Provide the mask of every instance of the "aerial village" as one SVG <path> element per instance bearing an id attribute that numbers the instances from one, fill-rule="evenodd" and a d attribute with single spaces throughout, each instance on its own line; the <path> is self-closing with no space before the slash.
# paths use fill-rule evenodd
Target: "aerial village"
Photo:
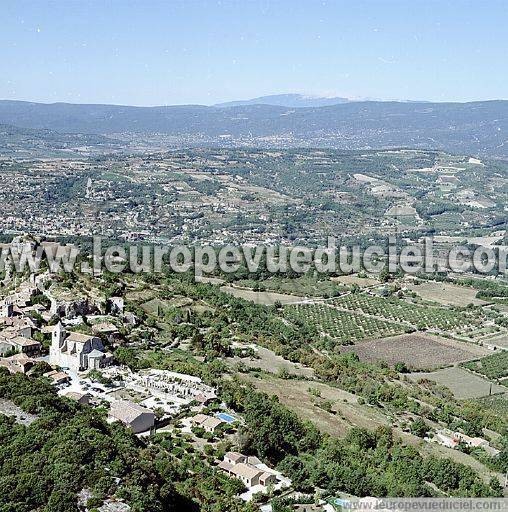
<path id="1" fill-rule="evenodd" d="M 120 346 L 123 340 L 117 325 L 137 323 L 135 315 L 125 310 L 123 297 L 112 297 L 108 299 L 105 312 L 87 315 L 80 305 L 56 299 L 49 289 L 53 276 L 46 271 L 22 280 L 17 287 L 0 301 L 0 367 L 6 368 L 11 374 L 20 373 L 30 375 L 36 365 L 44 364 L 47 370 L 43 374 L 57 390 L 59 395 L 90 407 L 106 407 L 108 411 L 108 422 L 120 422 L 138 436 L 145 438 L 156 432 L 179 432 L 198 449 L 206 452 L 206 447 L 222 440 L 233 446 L 233 438 L 243 419 L 219 400 L 213 388 L 205 384 L 196 376 L 156 369 L 148 369 L 135 372 L 117 362 L 108 348 Z M 249 502 L 255 494 L 291 489 L 291 481 L 256 457 L 250 456 L 232 450 L 226 452 L 222 459 L 215 461 L 217 468 L 232 478 L 240 480 L 246 490 L 239 497 Z M 130 510 L 125 503 L 114 503 L 99 510 L 122 512 Z M 92 334 L 79 333 L 79 325 L 84 320 L 92 325 Z M 0 413 L 24 414 L 20 410 L 4 409 L 0 398 Z"/>
<path id="2" fill-rule="evenodd" d="M 29 376 L 36 370 L 48 380 L 60 396 L 88 407 L 99 407 L 106 410 L 108 423 L 119 422 L 149 444 L 152 435 L 166 432 L 180 437 L 196 451 L 206 456 L 213 454 L 212 465 L 217 471 L 241 482 L 243 491 L 237 495 L 247 503 L 264 495 L 298 497 L 290 479 L 258 457 L 243 452 L 238 441 L 243 423 L 242 415 L 229 407 L 219 398 L 217 390 L 195 375 L 157 368 L 145 367 L 135 370 L 117 360 L 118 347 L 138 347 L 126 333 L 146 326 L 127 304 L 123 295 L 110 295 L 102 302 L 98 300 L 92 304 L 78 296 L 76 288 L 62 294 L 61 277 L 44 269 L 29 274 L 14 275 L 7 266 L 3 286 L 4 292 L 0 300 L 0 365 L 12 374 L 21 373 Z M 436 425 L 435 429 L 425 429 L 421 436 L 424 443 L 455 451 L 480 448 L 494 458 L 500 452 L 484 438 Z M 46 251 L 60 250 L 63 246 L 56 242 L 36 240 Z M 0 398 L 0 413 L 20 415 L 24 412 L 6 405 Z M 99 508 L 103 512 L 124 512 L 129 508 Z M 331 503 L 321 503 L 319 510 L 337 510 Z M 261 511 L 271 512 L 270 503 L 266 499 Z M 175 350 L 172 343 L 162 347 L 163 352 Z M 26 243 L 26 238 L 18 237 L 11 244 Z M 155 348 L 158 342 L 148 339 L 146 343 Z M 225 449 L 216 453 L 219 445 Z"/>

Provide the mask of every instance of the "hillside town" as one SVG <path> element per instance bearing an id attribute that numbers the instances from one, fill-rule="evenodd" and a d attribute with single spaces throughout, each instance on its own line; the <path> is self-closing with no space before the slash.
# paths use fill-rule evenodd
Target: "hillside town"
<path id="1" fill-rule="evenodd" d="M 319 367 L 289 361 L 266 348 L 256 326 L 252 340 L 234 318 L 223 325 L 225 335 L 219 334 L 218 303 L 226 314 L 234 303 L 238 309 L 255 307 L 248 301 L 261 293 L 238 285 L 221 286 L 222 280 L 184 285 L 179 277 L 101 274 L 55 273 L 42 266 L 36 273 L 13 274 L 13 262 L 9 260 L 3 277 L 0 307 L 0 367 L 11 376 L 21 375 L 47 383 L 60 399 L 100 413 L 111 429 L 119 424 L 147 448 L 163 443 L 204 460 L 206 468 L 234 483 L 233 498 L 267 512 L 283 501 L 297 510 L 337 510 L 342 499 L 357 499 L 359 492 L 334 493 L 322 488 L 312 499 L 298 481 L 301 459 L 278 465 L 274 456 L 248 446 L 253 434 L 251 423 L 259 418 L 256 408 L 248 414 L 233 395 L 240 391 L 266 404 L 266 400 L 246 384 L 282 386 L 278 396 L 285 402 L 300 385 L 298 399 L 307 401 L 317 417 L 338 426 L 346 420 L 354 433 L 358 423 L 371 420 L 374 401 L 364 392 L 359 396 L 325 383 L 318 373 L 330 363 L 318 358 Z M 397 373 L 385 373 L 406 387 L 414 387 L 415 398 L 426 401 L 424 408 L 409 405 L 402 411 L 377 405 L 398 438 L 471 465 L 484 460 L 497 461 L 503 458 L 502 426 L 487 419 L 489 427 L 476 427 L 471 419 L 433 415 L 434 396 L 453 402 L 448 390 L 430 382 L 435 373 L 421 371 L 434 364 L 436 377 L 455 372 L 466 384 L 455 385 L 451 379 L 445 382 L 458 395 L 468 385 L 475 394 L 504 397 L 503 363 L 497 380 L 481 378 L 477 365 L 486 360 L 505 360 L 506 313 L 453 283 L 424 282 L 406 276 L 390 283 L 365 274 L 340 276 L 316 284 L 336 287 L 330 298 L 308 296 L 276 306 L 275 301 L 293 296 L 273 292 L 272 307 L 255 306 L 256 315 L 282 315 L 287 329 L 303 315 L 327 329 L 326 335 L 313 334 L 315 351 L 333 355 L 332 342 L 342 344 L 344 364 L 360 364 L 358 357 L 384 357 L 373 372 L 392 364 Z M 466 293 L 478 306 L 462 309 L 432 306 L 418 296 L 426 293 Z M 73 246 L 26 235 L 14 237 L 9 246 L 43 247 L 47 251 L 69 251 Z M 38 417 L 0 396 L 0 413 L 14 417 L 16 422 L 32 424 Z M 118 494 L 110 492 L 101 497 L 101 512 L 131 510 Z M 96 494 L 84 486 L 80 491 L 84 511 Z M 240 378 L 240 388 L 231 396 L 223 389 Z M 215 379 L 208 377 L 218 357 L 222 361 Z M 349 350 L 357 350 L 357 358 L 347 359 Z M 495 471 L 490 473 L 490 482 L 498 481 Z M 353 417 L 349 408 L 348 402 L 356 404 Z M 272 405 L 279 408 L 279 397 Z M 335 315 L 338 323 L 328 321 Z M 421 394 L 429 388 L 432 394 Z"/>
<path id="2" fill-rule="evenodd" d="M 474 158 L 426 150 L 367 151 L 360 154 L 328 150 L 299 149 L 293 150 L 197 148 L 170 152 L 145 151 L 135 155 L 108 155 L 98 159 L 77 158 L 15 159 L 0 159 L 0 171 L 5 179 L 0 195 L 2 201 L 4 234 L 14 235 L 27 232 L 43 236 L 75 237 L 99 235 L 112 240 L 168 243 L 235 244 L 318 244 L 331 235 L 356 239 L 361 236 L 374 239 L 385 234 L 403 231 L 412 238 L 431 229 L 437 234 L 448 235 L 486 230 L 494 231 L 501 224 L 506 202 L 506 194 L 494 163 L 490 164 Z"/>
<path id="3" fill-rule="evenodd" d="M 110 351 L 124 342 L 116 326 L 128 321 L 136 323 L 136 319 L 125 312 L 122 297 L 109 298 L 105 312 L 90 307 L 94 314 L 79 316 L 76 311 L 84 312 L 78 303 L 71 307 L 68 302 L 59 302 L 50 291 L 53 277 L 47 273 L 29 275 L 2 298 L 0 305 L 0 366 L 12 374 L 32 375 L 35 370 L 56 389 L 59 396 L 87 407 L 106 407 L 108 423 L 120 422 L 135 435 L 148 440 L 155 433 L 171 432 L 183 436 L 202 451 L 218 442 L 234 447 L 237 429 L 242 422 L 241 416 L 228 408 L 218 397 L 215 389 L 193 375 L 158 369 L 131 370 L 118 362 Z M 221 460 L 212 461 L 212 465 L 229 477 L 239 480 L 243 485 L 238 497 L 247 503 L 256 495 L 282 490 L 291 490 L 291 481 L 256 457 L 228 451 Z M 100 511 L 129 511 L 130 507 L 121 501 L 113 500 L 104 504 Z M 0 415 L 18 410 L 10 403 L 0 400 Z M 79 331 L 90 323 L 92 335 Z"/>

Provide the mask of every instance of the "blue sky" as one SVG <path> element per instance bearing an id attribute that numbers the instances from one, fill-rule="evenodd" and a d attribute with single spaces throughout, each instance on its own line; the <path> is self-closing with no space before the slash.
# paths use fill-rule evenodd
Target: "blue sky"
<path id="1" fill-rule="evenodd" d="M 449 1 L 419 0 L 358 0 L 342 1 L 278 0 L 210 1 L 198 0 L 176 1 L 0 0 L 0 98 L 48 102 L 105 103 L 148 105 L 199 103 L 208 104 L 269 94 L 293 92 L 316 95 L 392 99 L 416 99 L 442 101 L 466 101 L 484 99 L 508 99 L 508 3 L 504 0 Z"/>

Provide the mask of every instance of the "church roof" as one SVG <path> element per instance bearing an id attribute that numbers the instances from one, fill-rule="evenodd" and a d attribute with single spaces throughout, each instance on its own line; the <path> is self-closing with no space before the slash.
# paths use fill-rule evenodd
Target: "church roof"
<path id="1" fill-rule="evenodd" d="M 91 340 L 95 337 L 93 336 L 75 332 L 71 332 L 67 338 L 67 341 L 71 341 L 77 343 L 85 343 L 90 340 Z"/>

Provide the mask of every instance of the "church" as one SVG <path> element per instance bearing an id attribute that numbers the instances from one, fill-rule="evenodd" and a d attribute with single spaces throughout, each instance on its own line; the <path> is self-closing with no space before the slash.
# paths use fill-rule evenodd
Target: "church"
<path id="1" fill-rule="evenodd" d="M 98 369 L 110 365 L 112 361 L 112 354 L 106 353 L 101 339 L 97 337 L 74 332 L 67 332 L 60 322 L 53 328 L 52 335 L 52 340 L 50 351 L 49 363 L 76 372 Z"/>

